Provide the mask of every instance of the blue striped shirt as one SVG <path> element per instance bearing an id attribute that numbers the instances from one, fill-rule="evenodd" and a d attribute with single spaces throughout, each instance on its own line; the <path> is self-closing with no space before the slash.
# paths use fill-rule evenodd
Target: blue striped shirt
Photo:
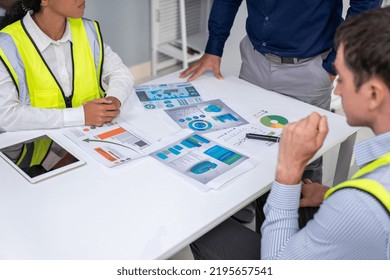
<path id="1" fill-rule="evenodd" d="M 298 229 L 298 211 L 301 189 L 301 185 L 287 186 L 274 182 L 272 189 L 264 209 L 266 219 L 262 227 L 261 259 L 390 259 L 390 217 L 388 211 L 374 198 L 365 192 L 355 189 L 348 188 L 336 192 L 324 201 L 312 220 L 302 230 Z M 361 167 L 390 152 L 390 131 L 357 144 L 354 149 L 357 164 Z M 386 165 L 377 169 L 363 177 L 379 181 L 390 193 L 390 166 Z"/>

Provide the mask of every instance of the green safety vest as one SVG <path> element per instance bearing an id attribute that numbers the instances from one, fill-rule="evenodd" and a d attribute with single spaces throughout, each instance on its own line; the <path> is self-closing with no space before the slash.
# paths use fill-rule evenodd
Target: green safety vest
<path id="1" fill-rule="evenodd" d="M 366 192 L 370 194 L 376 198 L 388 211 L 390 214 L 390 194 L 388 190 L 382 185 L 378 182 L 371 179 L 359 178 L 375 170 L 380 167 L 390 164 L 390 153 L 387 154 L 370 163 L 366 165 L 355 174 L 352 176 L 351 180 L 346 181 L 328 190 L 325 195 L 325 199 L 335 192 L 341 189 L 346 188 L 355 188 Z"/>
<path id="2" fill-rule="evenodd" d="M 72 49 L 73 67 L 73 90 L 71 96 L 65 97 L 63 90 L 27 32 L 22 21 L 18 21 L 2 29 L 0 33 L 0 58 L 10 74 L 18 91 L 19 99 L 22 104 L 42 108 L 62 108 L 79 107 L 85 102 L 97 98 L 104 97 L 104 91 L 101 85 L 101 79 L 104 49 L 102 39 L 97 22 L 81 18 L 77 19 L 69 19 L 73 42 L 71 45 Z"/>
<path id="3" fill-rule="evenodd" d="M 73 42 L 71 46 L 72 59 L 73 63 L 73 85 L 72 94 L 66 98 L 64 92 L 57 80 L 38 50 L 24 26 L 23 21 L 18 21 L 6 27 L 0 31 L 0 58 L 10 74 L 17 89 L 20 102 L 24 105 L 29 105 L 40 108 L 55 108 L 60 109 L 81 106 L 84 102 L 105 96 L 101 81 L 102 69 L 104 55 L 103 42 L 98 23 L 84 18 L 74 19 L 68 18 L 70 26 Z M 51 140 L 42 139 L 23 146 L 22 152 L 17 164 L 20 166 L 26 167 L 41 164 L 46 157 L 51 145 Z"/>

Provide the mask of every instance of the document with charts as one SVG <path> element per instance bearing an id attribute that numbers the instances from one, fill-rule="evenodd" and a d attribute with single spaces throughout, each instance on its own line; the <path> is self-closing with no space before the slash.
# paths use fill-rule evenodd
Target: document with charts
<path id="1" fill-rule="evenodd" d="M 261 158 L 265 148 L 270 149 L 276 149 L 277 143 L 268 141 L 256 140 L 246 138 L 246 133 L 252 133 L 273 136 L 280 136 L 284 127 L 289 121 L 288 119 L 280 114 L 275 114 L 263 109 L 251 114 L 250 121 L 252 123 L 208 134 L 207 136 L 219 142 L 224 143 L 234 148 L 245 152 L 258 158 Z"/>
<path id="2" fill-rule="evenodd" d="M 170 83 L 166 84 L 144 85 L 140 85 L 135 87 L 135 91 L 138 98 L 146 110 L 159 109 L 168 109 L 187 105 L 197 103 L 203 101 L 198 91 L 192 84 L 188 82 L 182 83 Z"/>
<path id="3" fill-rule="evenodd" d="M 112 122 L 106 123 L 102 127 L 88 126 L 67 128 L 62 133 L 86 151 L 92 157 L 105 166 L 110 167 L 114 167 L 130 161 L 144 156 L 149 153 L 145 151 L 151 146 L 151 142 L 146 139 L 146 136 L 140 134 L 142 132 L 137 131 L 122 119 L 116 119 Z"/>
<path id="4" fill-rule="evenodd" d="M 247 121 L 223 102 L 221 100 L 217 99 L 183 107 L 166 110 L 165 111 L 171 119 L 183 129 L 187 128 L 199 133 L 206 133 L 210 132 L 238 126 L 249 123 Z"/>
<path id="5" fill-rule="evenodd" d="M 173 169 L 179 173 L 186 176 L 199 183 L 199 188 L 204 191 L 211 189 L 217 189 L 227 182 L 239 175 L 255 167 L 255 162 L 245 155 L 223 146 L 207 138 L 196 133 L 193 133 L 150 154 L 154 158 Z"/>

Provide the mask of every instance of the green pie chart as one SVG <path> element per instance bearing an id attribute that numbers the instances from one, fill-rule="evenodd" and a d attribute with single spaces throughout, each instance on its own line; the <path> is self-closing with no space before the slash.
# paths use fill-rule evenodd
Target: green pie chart
<path id="1" fill-rule="evenodd" d="M 277 115 L 268 115 L 270 116 L 265 116 L 260 119 L 260 122 L 264 125 L 268 127 L 275 128 L 283 128 L 284 126 L 284 125 L 288 124 L 288 120 L 285 118 L 281 116 Z"/>

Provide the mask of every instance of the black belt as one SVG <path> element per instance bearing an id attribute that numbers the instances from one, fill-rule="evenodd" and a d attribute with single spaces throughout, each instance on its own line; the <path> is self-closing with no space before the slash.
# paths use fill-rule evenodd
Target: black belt
<path id="1" fill-rule="evenodd" d="M 264 54 L 262 53 L 266 59 L 272 62 L 274 62 L 280 64 L 298 64 L 306 62 L 318 56 L 319 55 L 316 56 L 304 58 L 286 57 L 281 57 L 270 53 L 266 53 Z M 331 51 L 330 49 L 320 54 L 319 54 L 324 60 L 328 56 Z"/>

